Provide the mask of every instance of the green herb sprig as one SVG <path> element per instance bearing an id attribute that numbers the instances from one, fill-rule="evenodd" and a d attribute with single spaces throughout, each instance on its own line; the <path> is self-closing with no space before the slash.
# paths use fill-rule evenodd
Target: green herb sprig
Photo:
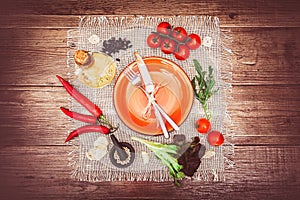
<path id="1" fill-rule="evenodd" d="M 197 71 L 198 75 L 197 75 L 191 80 L 192 84 L 196 97 L 197 100 L 201 103 L 205 113 L 206 118 L 210 121 L 212 117 L 212 113 L 208 108 L 207 103 L 210 97 L 216 93 L 219 89 L 220 88 L 213 90 L 215 83 L 215 81 L 213 75 L 213 69 L 210 65 L 209 68 L 208 76 L 207 77 L 207 72 L 203 70 L 198 60 L 194 59 L 193 62 L 194 62 L 195 70 Z"/>
<path id="2" fill-rule="evenodd" d="M 179 180 L 185 177 L 185 174 L 181 171 L 183 167 L 183 166 L 179 164 L 177 158 L 173 157 L 177 154 L 178 148 L 176 145 L 168 144 L 163 144 L 146 140 L 141 138 L 133 137 L 131 137 L 132 139 L 140 142 L 147 146 L 162 162 L 165 165 L 169 168 L 170 175 L 174 178 L 174 181 L 175 185 L 179 186 L 181 185 L 179 181 Z"/>

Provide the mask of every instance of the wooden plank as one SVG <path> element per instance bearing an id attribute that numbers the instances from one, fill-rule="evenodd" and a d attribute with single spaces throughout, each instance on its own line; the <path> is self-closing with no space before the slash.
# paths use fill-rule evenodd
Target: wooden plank
<path id="1" fill-rule="evenodd" d="M 256 85 L 273 84 L 300 84 L 300 69 L 297 67 L 300 63 L 297 57 L 300 53 L 299 42 L 296 38 L 300 31 L 296 29 L 258 28 L 244 28 L 242 29 L 232 29 L 232 34 L 233 38 L 232 49 L 234 53 L 233 60 L 233 84 L 238 85 L 242 84 L 249 85 L 258 84 Z"/>
<path id="2" fill-rule="evenodd" d="M 177 188 L 170 182 L 157 183 L 153 182 L 115 182 L 93 183 L 79 182 L 70 178 L 70 172 L 71 168 L 67 166 L 68 162 L 66 157 L 66 153 L 72 147 L 56 146 L 10 146 L 1 148 L 0 155 L 1 163 L 0 168 L 1 178 L 6 181 L 1 181 L 1 188 L 7 188 L 1 191 L 0 197 L 14 195 L 15 198 L 20 197 L 20 199 L 79 199 L 120 199 L 160 199 L 164 198 L 173 199 L 209 199 L 214 199 L 222 197 L 224 199 L 240 199 L 242 191 L 244 199 L 255 199 L 259 198 L 268 199 L 295 199 L 300 193 L 296 188 L 299 187 L 300 181 L 299 155 L 300 151 L 300 147 L 256 147 L 250 146 L 236 147 L 235 155 L 234 159 L 236 163 L 234 168 L 225 171 L 226 182 L 193 182 L 185 179 L 183 187 Z"/>
<path id="3" fill-rule="evenodd" d="M 300 102 L 299 94 L 295 95 L 289 95 L 300 89 L 299 85 L 291 86 L 266 86 L 262 87 L 258 86 L 234 86 L 233 91 L 233 96 L 234 100 L 228 104 L 228 109 L 231 114 L 233 125 L 233 132 L 235 136 L 232 141 L 236 145 L 300 145 L 300 137 L 297 130 L 300 130 L 299 102 Z M 60 106 L 68 107 L 69 100 L 69 96 L 62 87 L 0 87 L 0 106 L 1 110 L 0 121 L 1 121 L 0 128 L 1 132 L 0 137 L 0 144 L 6 145 L 63 145 L 65 138 L 70 130 L 73 123 L 59 110 Z M 275 91 L 281 96 L 273 96 Z"/>
<path id="4" fill-rule="evenodd" d="M 0 116 L 1 120 L 1 144 L 6 145 L 63 145 L 64 143 L 64 138 L 66 137 L 71 126 L 71 122 L 64 115 L 59 108 L 61 106 L 68 108 L 69 100 L 69 96 L 63 87 L 40 87 L 36 88 L 32 87 L 26 88 L 5 88 L 7 87 L 1 89 L 0 105 L 2 111 Z"/>
<path id="5" fill-rule="evenodd" d="M 102 1 L 100 6 L 99 1 L 91 0 L 87 3 L 74 1 L 65 1 L 55 2 L 43 0 L 37 1 L 18 1 L 6 2 L 6 5 L 0 6 L 1 15 L 8 15 L 11 17 L 0 17 L 0 23 L 7 27 L 65 27 L 76 26 L 78 17 L 72 15 L 170 15 L 205 15 L 218 16 L 224 26 L 255 27 L 299 27 L 300 23 L 299 6 L 298 0 L 278 1 L 274 1 L 270 0 L 266 1 L 259 0 L 247 1 L 241 1 L 229 0 L 225 3 L 221 0 L 204 1 L 190 0 L 175 1 L 177 0 L 156 1 L 140 0 L 138 5 L 129 0 L 117 1 Z"/>
<path id="6" fill-rule="evenodd" d="M 298 35 L 300 34 L 300 28 L 231 28 L 233 39 L 232 49 L 235 54 L 233 57 L 233 77 L 232 84 L 237 85 L 248 85 L 299 84 L 300 76 L 299 60 L 297 55 L 300 54 Z M 0 56 L 7 58 L 2 60 L 1 65 L 1 76 L 0 85 L 57 85 L 58 83 L 54 75 L 58 73 L 64 76 L 67 74 L 66 57 L 67 48 L 66 41 L 66 33 L 68 29 L 0 29 L 0 48 L 5 50 L 0 52 Z"/>
<path id="7" fill-rule="evenodd" d="M 299 133 L 300 128 L 299 101 L 299 47 L 300 17 L 298 0 L 277 1 L 267 0 L 239 1 L 229 0 L 225 1 L 219 0 L 206 1 L 184 0 L 179 2 L 174 0 L 156 1 L 141 0 L 138 5 L 128 0 L 118 1 L 100 1 L 92 0 L 84 2 L 72 0 L 55 2 L 47 1 L 16 0 L 7 2 L 0 1 L 0 46 L 1 50 L 0 105 L 1 114 L 0 119 L 0 199 L 151 199 L 288 199 L 298 199 L 300 195 L 300 184 Z M 91 15 L 126 15 L 130 14 L 147 15 L 183 15 L 190 14 L 219 16 L 222 28 L 232 28 L 233 40 L 232 50 L 236 54 L 233 61 L 233 100 L 228 106 L 232 114 L 234 137 L 232 142 L 236 144 L 235 153 L 235 168 L 225 172 L 227 180 L 223 182 L 213 183 L 185 181 L 183 188 L 175 188 L 172 183 L 136 182 L 114 182 L 94 183 L 78 182 L 71 179 L 66 152 L 72 149 L 63 143 L 70 125 L 59 110 L 59 105 L 67 106 L 68 96 L 54 77 L 58 73 L 66 77 L 66 30 L 77 27 L 79 15 Z"/>
<path id="8" fill-rule="evenodd" d="M 299 116 L 300 94 L 296 91 L 299 91 L 299 85 L 292 86 L 284 85 L 274 86 L 240 86 L 238 87 L 234 86 L 232 95 L 234 99 L 228 105 L 228 109 L 232 116 L 233 123 L 236 124 L 234 132 L 235 132 L 236 136 L 258 136 L 267 137 L 273 135 L 282 136 L 293 135 L 300 129 L 299 124 Z M 242 140 L 240 144 L 243 144 Z"/>

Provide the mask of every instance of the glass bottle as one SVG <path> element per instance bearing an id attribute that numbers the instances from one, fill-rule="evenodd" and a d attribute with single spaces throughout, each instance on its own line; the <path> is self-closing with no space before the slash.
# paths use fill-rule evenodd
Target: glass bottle
<path id="1" fill-rule="evenodd" d="M 116 74 L 116 65 L 113 58 L 101 52 L 90 52 L 83 50 L 77 50 L 74 55 L 74 59 L 76 64 L 77 64 L 80 69 L 78 75 L 79 80 L 84 84 L 90 87 L 95 88 L 101 88 L 111 83 L 114 78 Z"/>

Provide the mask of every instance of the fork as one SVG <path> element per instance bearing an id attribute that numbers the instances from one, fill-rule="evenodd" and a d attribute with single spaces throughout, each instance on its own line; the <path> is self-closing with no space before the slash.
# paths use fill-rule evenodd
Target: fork
<path id="1" fill-rule="evenodd" d="M 153 95 L 153 93 L 151 94 L 147 93 L 142 86 L 142 82 L 139 74 L 131 69 L 132 68 L 127 68 L 124 72 L 126 78 L 130 81 L 132 85 L 139 87 L 146 95 L 151 101 L 152 105 L 153 104 L 156 114 L 162 114 L 155 117 L 157 117 L 160 123 L 161 119 L 162 121 L 161 115 L 165 118 L 174 129 L 175 130 L 179 130 L 179 128 L 175 122 L 170 118 L 168 114 L 164 111 L 162 107 L 156 103 L 155 98 Z M 167 137 L 166 134 L 165 137 Z M 163 127 L 162 128 L 163 130 Z"/>
<path id="2" fill-rule="evenodd" d="M 154 113 L 157 119 L 162 130 L 163 134 L 166 137 L 164 138 L 169 138 L 169 134 L 165 124 L 161 115 L 161 114 L 153 103 L 155 100 L 154 96 L 153 95 L 154 93 L 149 94 L 147 91 L 146 92 L 142 86 L 142 82 L 140 77 L 138 73 L 134 72 L 131 68 L 128 68 L 124 73 L 128 80 L 135 86 L 139 87 L 147 96 L 149 101 L 147 106 L 146 109 L 147 110 L 146 113 L 149 111 L 151 103 L 153 104 L 154 109 Z"/>

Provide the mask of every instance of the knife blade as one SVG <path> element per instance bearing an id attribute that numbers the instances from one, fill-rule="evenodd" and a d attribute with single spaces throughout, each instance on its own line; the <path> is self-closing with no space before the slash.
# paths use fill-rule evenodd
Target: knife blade
<path id="1" fill-rule="evenodd" d="M 154 87 L 155 88 L 153 83 L 149 72 L 146 65 L 143 60 L 141 56 L 136 52 L 134 52 L 134 54 L 136 59 L 137 65 L 141 75 L 143 82 L 145 86 L 145 90 L 149 93 L 152 93 L 154 91 Z"/>

